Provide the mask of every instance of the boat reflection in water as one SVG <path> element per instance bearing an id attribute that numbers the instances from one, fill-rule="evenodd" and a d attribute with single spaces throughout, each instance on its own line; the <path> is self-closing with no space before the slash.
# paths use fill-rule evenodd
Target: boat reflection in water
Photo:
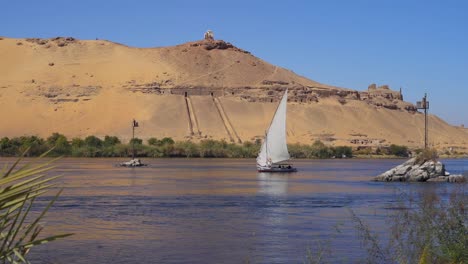
<path id="1" fill-rule="evenodd" d="M 290 211 L 288 200 L 288 173 L 265 173 L 259 172 L 257 176 L 258 187 L 257 192 L 257 200 L 261 202 L 261 207 L 257 209 L 259 218 L 261 225 L 257 226 L 254 245 L 261 252 L 271 252 L 267 263 L 290 263 L 290 258 L 286 252 L 290 252 L 290 239 L 291 233 L 289 224 L 291 219 L 288 215 Z M 262 262 L 262 259 L 256 259 L 256 261 Z M 287 242 L 285 243 L 278 243 L 277 241 Z"/>
<path id="2" fill-rule="evenodd" d="M 257 177 L 258 179 L 258 184 L 259 188 L 258 192 L 269 196 L 273 196 L 286 195 L 288 190 L 288 179 L 287 174 L 279 173 L 271 174 L 273 173 L 264 173 L 260 172 Z"/>

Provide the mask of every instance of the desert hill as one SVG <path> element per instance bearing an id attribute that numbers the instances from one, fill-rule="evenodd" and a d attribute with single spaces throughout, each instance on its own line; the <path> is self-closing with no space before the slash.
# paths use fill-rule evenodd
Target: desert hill
<path id="1" fill-rule="evenodd" d="M 190 42 L 172 47 L 144 48 L 135 48 L 103 40 L 80 40 L 59 37 L 51 39 L 22 39 L 0 38 L 0 117 L 3 124 L 0 128 L 0 137 L 9 136 L 32 135 L 47 136 L 54 132 L 60 132 L 70 137 L 92 135 L 116 135 L 127 140 L 131 135 L 131 119 L 136 118 L 142 126 L 137 130 L 137 137 L 144 138 L 169 136 L 179 140 L 222 139 L 236 142 L 251 141 L 261 137 L 268 125 L 283 91 L 289 88 L 288 123 L 288 141 L 310 143 L 318 139 L 330 144 L 361 147 L 397 144 L 420 146 L 423 140 L 423 115 L 415 111 L 415 106 L 402 100 L 404 95 L 385 86 L 370 85 L 364 92 L 327 85 L 300 76 L 289 70 L 270 64 L 231 44 L 220 40 L 206 40 Z M 468 133 L 448 124 L 436 116 L 430 115 L 430 143 L 441 149 L 452 147 L 460 151 L 467 151 Z"/>

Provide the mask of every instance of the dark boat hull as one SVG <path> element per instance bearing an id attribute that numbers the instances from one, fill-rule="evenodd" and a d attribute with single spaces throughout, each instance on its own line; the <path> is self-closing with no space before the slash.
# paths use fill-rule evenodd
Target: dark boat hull
<path id="1" fill-rule="evenodd" d="M 273 167 L 269 168 L 257 168 L 258 172 L 278 173 L 286 173 L 297 172 L 297 169 L 293 167 L 289 168 L 286 168 Z"/>

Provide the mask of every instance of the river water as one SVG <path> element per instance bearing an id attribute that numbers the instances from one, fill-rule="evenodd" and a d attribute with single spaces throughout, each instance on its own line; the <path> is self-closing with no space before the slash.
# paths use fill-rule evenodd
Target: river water
<path id="1" fill-rule="evenodd" d="M 331 259 L 343 263 L 357 263 L 364 253 L 358 240 L 350 215 L 350 208 L 379 233 L 385 234 L 387 230 L 386 217 L 396 203 L 398 194 L 402 191 L 424 191 L 434 189 L 443 193 L 450 191 L 454 184 L 383 183 L 371 182 L 372 177 L 404 161 L 402 160 L 297 160 L 293 162 L 300 172 L 289 174 L 264 174 L 255 172 L 254 160 L 238 159 L 144 159 L 150 166 L 142 168 L 121 168 L 113 165 L 123 160 L 113 159 L 78 159 L 66 158 L 57 162 L 57 168 L 51 173 L 64 175 L 58 182 L 65 190 L 46 218 L 46 233 L 58 233 L 73 232 L 75 236 L 34 248 L 30 256 L 34 263 L 303 263 L 306 259 L 307 251 L 316 252 L 318 247 L 332 249 Z M 468 170 L 468 159 L 445 160 L 447 171 L 460 172 Z M 44 205 L 46 200 L 38 200 Z"/>

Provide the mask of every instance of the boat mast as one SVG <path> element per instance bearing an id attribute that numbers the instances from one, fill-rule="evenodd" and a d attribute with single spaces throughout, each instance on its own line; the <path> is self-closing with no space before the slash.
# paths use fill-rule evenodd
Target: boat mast
<path id="1" fill-rule="evenodd" d="M 265 164 L 268 164 L 268 145 L 267 140 L 268 136 L 268 132 L 266 130 L 265 135 L 265 149 L 266 153 L 265 157 L 266 159 Z"/>

